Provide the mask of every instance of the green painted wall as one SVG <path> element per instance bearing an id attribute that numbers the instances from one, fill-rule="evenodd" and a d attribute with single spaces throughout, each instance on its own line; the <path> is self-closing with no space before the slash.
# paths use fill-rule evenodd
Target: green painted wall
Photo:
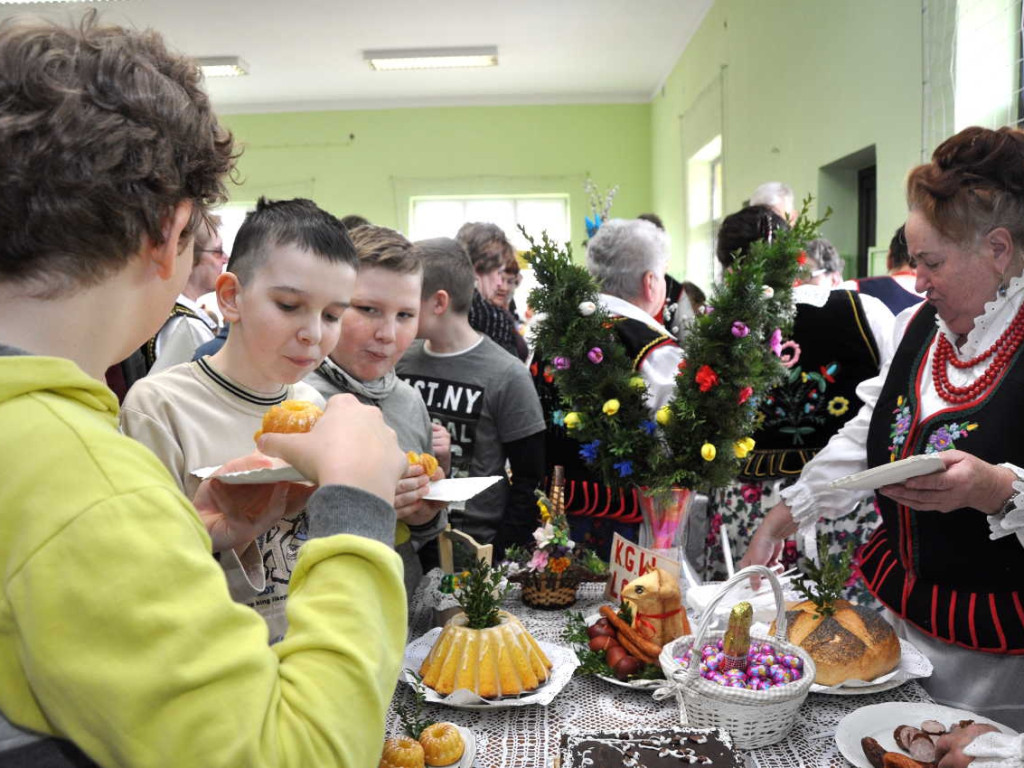
<path id="1" fill-rule="evenodd" d="M 659 94 L 651 102 L 653 208 L 664 218 L 673 241 L 673 269 L 684 274 L 684 165 L 681 120 L 702 92 L 721 75 L 725 213 L 736 211 L 760 182 L 782 180 L 794 188 L 798 198 L 813 193 L 821 213 L 829 203 L 837 210 L 835 220 L 822 229 L 844 255 L 856 251 L 856 214 L 840 174 L 820 174 L 821 168 L 874 145 L 878 176 L 876 245 L 887 245 L 893 231 L 905 218 L 903 183 L 908 170 L 921 160 L 921 0 L 790 0 L 785 3 L 756 0 L 716 0 Z"/>
<path id="2" fill-rule="evenodd" d="M 414 194 L 521 194 L 557 192 L 570 194 L 573 244 L 585 239 L 584 220 L 590 209 L 582 186 L 588 173 L 602 190 L 619 183 L 620 189 L 612 211 L 621 216 L 633 216 L 651 208 L 651 157 L 650 105 L 627 105 L 442 108 L 231 115 L 222 118 L 246 148 L 239 164 L 241 185 L 232 190 L 233 201 L 254 201 L 260 194 L 275 197 L 309 196 L 335 214 L 360 213 L 375 223 L 405 230 L 408 218 L 408 197 Z"/>

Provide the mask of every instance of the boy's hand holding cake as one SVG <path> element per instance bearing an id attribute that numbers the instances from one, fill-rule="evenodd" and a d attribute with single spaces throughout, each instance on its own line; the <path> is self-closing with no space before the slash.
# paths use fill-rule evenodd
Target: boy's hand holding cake
<path id="1" fill-rule="evenodd" d="M 398 448 L 395 432 L 385 425 L 379 408 L 360 404 L 353 395 L 336 395 L 329 400 L 326 409 L 310 432 L 303 434 L 264 433 L 259 440 L 259 450 L 266 455 L 284 459 L 306 477 L 320 485 L 348 485 L 371 492 L 390 503 L 394 501 L 396 484 L 407 467 L 406 457 Z M 358 442 L 351 440 L 354 434 L 361 436 Z"/>
<path id="2" fill-rule="evenodd" d="M 443 479 L 445 474 L 437 459 L 429 453 L 417 453 L 413 451 L 406 451 L 407 467 L 396 488 L 394 504 L 399 520 L 415 525 L 428 522 L 436 516 L 439 510 L 445 506 L 445 502 L 427 501 L 423 499 L 428 491 L 430 482 Z"/>

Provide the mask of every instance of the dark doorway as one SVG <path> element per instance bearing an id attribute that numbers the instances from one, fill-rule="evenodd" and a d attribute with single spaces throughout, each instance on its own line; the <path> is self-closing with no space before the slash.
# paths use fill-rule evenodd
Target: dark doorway
<path id="1" fill-rule="evenodd" d="M 876 166 L 871 166 L 858 170 L 857 176 L 858 196 L 857 272 L 858 275 L 868 275 L 868 252 L 875 244 L 876 220 L 877 216 L 876 185 Z"/>

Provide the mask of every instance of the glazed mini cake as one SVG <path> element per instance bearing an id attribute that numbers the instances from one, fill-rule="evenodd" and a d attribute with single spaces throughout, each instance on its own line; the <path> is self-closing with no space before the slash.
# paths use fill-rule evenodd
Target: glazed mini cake
<path id="1" fill-rule="evenodd" d="M 726 732 L 716 729 L 677 729 L 588 734 L 563 734 L 561 745 L 561 768 L 667 768 L 677 768 L 688 765 L 707 766 L 711 768 L 743 768 L 745 762 L 733 751 L 730 737 Z"/>

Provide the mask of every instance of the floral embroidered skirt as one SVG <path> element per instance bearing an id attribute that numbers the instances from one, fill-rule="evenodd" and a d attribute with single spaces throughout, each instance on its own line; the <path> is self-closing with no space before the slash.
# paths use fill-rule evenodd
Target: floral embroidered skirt
<path id="1" fill-rule="evenodd" d="M 735 564 L 743 557 L 755 532 L 770 509 L 781 500 L 780 491 L 795 482 L 796 478 L 792 479 L 743 482 L 738 481 L 725 488 L 716 489 L 712 492 L 708 510 L 709 520 L 703 568 L 703 581 L 722 581 L 728 578 L 721 538 L 722 528 L 726 529 Z M 838 554 L 852 539 L 856 549 L 864 544 L 881 522 L 872 498 L 868 499 L 847 515 L 834 520 L 818 519 L 816 535 L 827 533 L 829 540 L 829 554 Z M 859 604 L 881 610 L 881 606 L 856 576 L 852 576 L 847 588 L 846 598 Z M 787 569 L 793 567 L 805 556 L 803 541 L 792 539 L 786 542 L 781 560 Z"/>

